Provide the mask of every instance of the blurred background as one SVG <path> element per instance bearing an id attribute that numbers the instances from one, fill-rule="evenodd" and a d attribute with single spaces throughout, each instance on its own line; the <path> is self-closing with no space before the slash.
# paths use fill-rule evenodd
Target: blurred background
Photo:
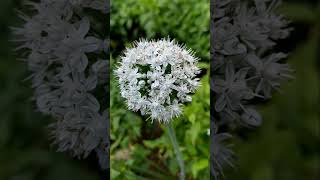
<path id="1" fill-rule="evenodd" d="M 52 141 L 49 138 L 47 125 L 54 120 L 50 117 L 42 115 L 40 112 L 36 112 L 35 102 L 31 100 L 32 94 L 31 83 L 23 80 L 30 74 L 27 71 L 27 65 L 23 62 L 16 59 L 21 55 L 15 53 L 13 49 L 15 48 L 14 44 L 8 41 L 12 38 L 9 27 L 12 26 L 22 26 L 22 21 L 17 17 L 15 9 L 26 11 L 24 4 L 22 6 L 22 0 L 1 0 L 0 3 L 0 94 L 0 180 L 55 180 L 59 179 L 64 180 L 76 179 L 83 180 L 97 180 L 106 178 L 106 172 L 101 172 L 97 161 L 95 155 L 85 160 L 80 160 L 74 159 L 66 153 L 61 153 L 55 152 L 55 148 L 50 145 Z"/>
<path id="2" fill-rule="evenodd" d="M 275 50 L 289 52 L 288 64 L 295 70 L 295 80 L 289 82 L 281 87 L 282 93 L 275 93 L 273 98 L 268 102 L 259 106 L 263 119 L 263 123 L 260 128 L 251 130 L 245 129 L 240 129 L 236 134 L 233 144 L 233 148 L 237 155 L 236 164 L 236 169 L 229 169 L 224 172 L 227 180 L 315 180 L 320 178 L 320 98 L 319 94 L 320 90 L 320 58 L 319 54 L 320 36 L 320 1 L 307 0 L 303 1 L 295 0 L 285 0 L 278 11 L 292 21 L 291 25 L 294 29 L 288 39 L 279 42 Z"/>
<path id="3" fill-rule="evenodd" d="M 236 169 L 225 169 L 224 173 L 227 180 L 309 180 L 320 179 L 320 133 L 319 102 L 320 62 L 319 58 L 320 4 L 317 0 L 285 0 L 279 11 L 293 21 L 292 25 L 295 29 L 289 38 L 280 42 L 277 48 L 290 53 L 288 62 L 296 71 L 296 79 L 282 87 L 283 94 L 277 93 L 271 101 L 259 107 L 264 119 L 262 127 L 256 129 L 240 129 L 232 141 L 233 147 L 237 154 Z M 74 160 L 68 154 L 55 152 L 54 148 L 49 147 L 51 142 L 48 138 L 47 125 L 53 120 L 35 111 L 35 103 L 31 100 L 32 90 L 28 81 L 23 81 L 28 74 L 25 64 L 16 59 L 18 55 L 12 50 L 14 46 L 9 41 L 11 33 L 8 26 L 18 26 L 22 23 L 17 17 L 13 9 L 22 9 L 21 0 L 0 0 L 0 167 L 0 180 L 26 180 L 81 179 L 85 180 L 103 179 L 103 173 L 99 169 L 94 157 L 90 157 L 86 160 Z M 158 38 L 167 37 L 174 38 L 180 43 L 185 43 L 187 47 L 192 48 L 201 59 L 200 65 L 203 70 L 201 76 L 203 85 L 193 97 L 193 102 L 184 108 L 184 114 L 180 119 L 173 121 L 179 143 L 185 160 L 188 179 L 209 179 L 208 159 L 209 155 L 209 137 L 207 133 L 209 126 L 209 86 L 208 82 L 209 54 L 209 1 L 201 0 L 113 0 L 111 8 L 111 65 L 115 65 L 125 46 L 140 38 Z M 114 77 L 112 75 L 111 88 L 111 147 L 110 151 L 111 165 L 111 179 L 127 180 L 136 179 L 177 179 L 178 165 L 171 144 L 163 126 L 146 122 L 144 118 L 135 113 L 128 111 L 119 94 Z"/>

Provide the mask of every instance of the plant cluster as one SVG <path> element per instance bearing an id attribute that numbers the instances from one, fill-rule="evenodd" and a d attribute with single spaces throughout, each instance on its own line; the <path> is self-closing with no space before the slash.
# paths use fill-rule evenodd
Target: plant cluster
<path id="1" fill-rule="evenodd" d="M 196 67 L 198 59 L 194 57 L 192 52 L 177 44 L 172 40 L 162 39 L 158 41 L 148 41 L 142 40 L 136 43 L 135 47 L 127 49 L 122 58 L 116 71 L 116 73 L 120 87 L 121 96 L 125 98 L 129 109 L 135 111 L 140 111 L 142 115 L 150 115 L 151 119 L 161 122 L 169 122 L 174 118 L 179 116 L 182 112 L 181 107 L 182 103 L 191 102 L 192 99 L 189 93 L 194 93 L 199 84 L 199 79 L 195 77 L 200 71 L 197 65 Z"/>
<path id="2" fill-rule="evenodd" d="M 231 136 L 230 134 L 219 132 L 219 127 L 223 126 L 231 129 L 240 125 L 248 127 L 254 127 L 259 126 L 262 122 L 262 117 L 256 109 L 256 104 L 271 99 L 273 91 L 279 91 L 281 83 L 292 78 L 292 71 L 287 64 L 282 61 L 288 56 L 282 52 L 274 52 L 278 40 L 286 38 L 291 30 L 288 26 L 289 22 L 280 15 L 275 14 L 275 10 L 279 4 L 279 0 L 251 0 L 247 1 L 233 0 L 211 1 L 211 30 L 212 35 L 211 52 L 212 58 L 211 75 L 212 105 L 212 119 L 213 129 L 211 150 L 213 155 L 211 159 L 213 164 L 211 172 L 215 178 L 222 174 L 222 169 L 223 165 L 228 165 L 233 166 L 232 160 L 233 154 L 231 150 L 222 146 L 224 140 Z"/>
<path id="3" fill-rule="evenodd" d="M 14 41 L 18 42 L 17 50 L 21 51 L 23 58 L 26 62 L 31 73 L 30 77 L 34 91 L 34 99 L 40 112 L 52 116 L 56 120 L 50 126 L 53 142 L 57 147 L 58 151 L 67 151 L 79 158 L 85 158 L 92 152 L 96 152 L 99 161 L 102 168 L 107 168 L 108 164 L 108 149 L 109 145 L 108 134 L 108 98 L 107 94 L 108 76 L 108 66 L 107 56 L 108 52 L 107 39 L 107 33 L 100 34 L 95 32 L 106 32 L 104 22 L 91 21 L 90 13 L 100 13 L 104 17 L 108 12 L 108 2 L 104 0 L 95 0 L 91 1 L 79 0 L 42 0 L 39 2 L 28 2 L 25 4 L 30 6 L 31 16 L 25 14 L 20 11 L 20 16 L 25 22 L 24 27 L 12 28 L 15 36 Z"/>

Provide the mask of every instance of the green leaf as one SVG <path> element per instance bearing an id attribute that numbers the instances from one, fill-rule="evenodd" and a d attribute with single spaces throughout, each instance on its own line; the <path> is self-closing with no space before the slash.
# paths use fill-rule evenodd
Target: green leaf
<path id="1" fill-rule="evenodd" d="M 192 174 L 194 178 L 197 178 L 198 173 L 202 170 L 208 167 L 209 162 L 208 161 L 210 160 L 206 159 L 202 159 L 198 161 L 192 165 Z"/>

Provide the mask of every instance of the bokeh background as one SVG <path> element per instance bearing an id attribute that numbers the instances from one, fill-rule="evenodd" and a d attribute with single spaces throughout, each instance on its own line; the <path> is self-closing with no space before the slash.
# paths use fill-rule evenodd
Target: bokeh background
<path id="1" fill-rule="evenodd" d="M 224 169 L 225 179 L 230 180 L 312 180 L 320 178 L 320 125 L 319 110 L 320 62 L 319 58 L 320 20 L 320 3 L 316 0 L 286 0 L 279 11 L 291 19 L 294 30 L 289 38 L 280 42 L 277 48 L 291 53 L 287 62 L 296 70 L 296 79 L 287 83 L 282 89 L 283 93 L 276 93 L 273 100 L 259 107 L 265 121 L 259 129 L 239 129 L 232 141 L 234 150 L 237 154 L 236 165 L 235 169 Z M 21 0 L 0 0 L 0 7 L 0 180 L 33 180 L 74 179 L 85 180 L 103 179 L 105 172 L 101 172 L 94 157 L 90 157 L 85 160 L 76 160 L 64 153 L 57 153 L 49 144 L 47 126 L 52 119 L 36 112 L 34 103 L 31 99 L 32 93 L 29 81 L 22 81 L 28 74 L 25 64 L 16 59 L 18 55 L 13 52 L 13 44 L 9 42 L 11 34 L 8 27 L 18 25 L 22 22 L 17 18 L 14 9 L 22 9 Z M 193 102 L 185 107 L 183 117 L 174 121 L 177 136 L 186 164 L 188 179 L 209 179 L 208 159 L 209 155 L 209 137 L 207 133 L 209 126 L 209 86 L 208 82 L 209 54 L 209 1 L 203 0 L 113 0 L 111 8 L 111 65 L 115 65 L 124 48 L 133 41 L 142 38 L 160 38 L 169 36 L 193 49 L 202 60 L 200 65 L 203 69 L 201 76 L 203 85 L 193 97 Z M 114 77 L 112 75 L 111 88 L 111 147 L 110 151 L 111 165 L 111 179 L 177 179 L 178 167 L 171 144 L 163 126 L 146 122 L 144 118 L 135 113 L 128 111 L 119 94 Z"/>
<path id="2" fill-rule="evenodd" d="M 292 21 L 291 25 L 294 29 L 288 39 L 279 42 L 276 48 L 289 53 L 289 57 L 287 61 L 291 67 L 295 69 L 295 80 L 289 82 L 281 88 L 282 93 L 276 93 L 270 102 L 261 105 L 259 108 L 262 113 L 264 121 L 260 128 L 251 130 L 245 129 L 240 129 L 236 134 L 234 141 L 234 149 L 238 157 L 235 169 L 229 169 L 225 171 L 226 179 L 235 180 L 314 180 L 320 178 L 320 111 L 319 107 L 320 103 L 320 58 L 319 54 L 320 36 L 320 1 L 312 1 L 286 0 L 278 11 Z"/>
<path id="3" fill-rule="evenodd" d="M 106 179 L 108 173 L 100 171 L 99 164 L 94 154 L 85 160 L 74 159 L 66 153 L 59 153 L 55 152 L 55 148 L 51 147 L 51 140 L 49 140 L 49 131 L 47 127 L 49 123 L 54 121 L 51 117 L 45 116 L 36 111 L 35 102 L 31 99 L 33 94 L 30 81 L 23 81 L 29 74 L 27 71 L 27 65 L 23 62 L 16 59 L 22 56 L 14 52 L 15 45 L 8 40 L 12 39 L 9 26 L 22 26 L 22 22 L 17 16 L 16 10 L 27 11 L 26 6 L 22 5 L 23 0 L 1 0 L 0 3 L 0 94 L 0 180 L 55 180 L 59 179 L 64 180 L 76 179 L 83 180 L 95 180 Z"/>

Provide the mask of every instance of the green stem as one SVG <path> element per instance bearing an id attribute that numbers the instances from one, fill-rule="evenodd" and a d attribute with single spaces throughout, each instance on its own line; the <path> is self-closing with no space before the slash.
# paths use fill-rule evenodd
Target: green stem
<path id="1" fill-rule="evenodd" d="M 185 180 L 185 175 L 184 160 L 183 162 L 181 151 L 179 149 L 179 145 L 178 145 L 175 133 L 174 128 L 173 128 L 171 123 L 167 123 L 169 124 L 167 125 L 169 130 L 168 132 L 169 132 L 170 139 L 173 145 L 174 151 L 175 149 L 175 155 L 176 153 L 178 163 L 180 167 L 180 180 Z"/>

